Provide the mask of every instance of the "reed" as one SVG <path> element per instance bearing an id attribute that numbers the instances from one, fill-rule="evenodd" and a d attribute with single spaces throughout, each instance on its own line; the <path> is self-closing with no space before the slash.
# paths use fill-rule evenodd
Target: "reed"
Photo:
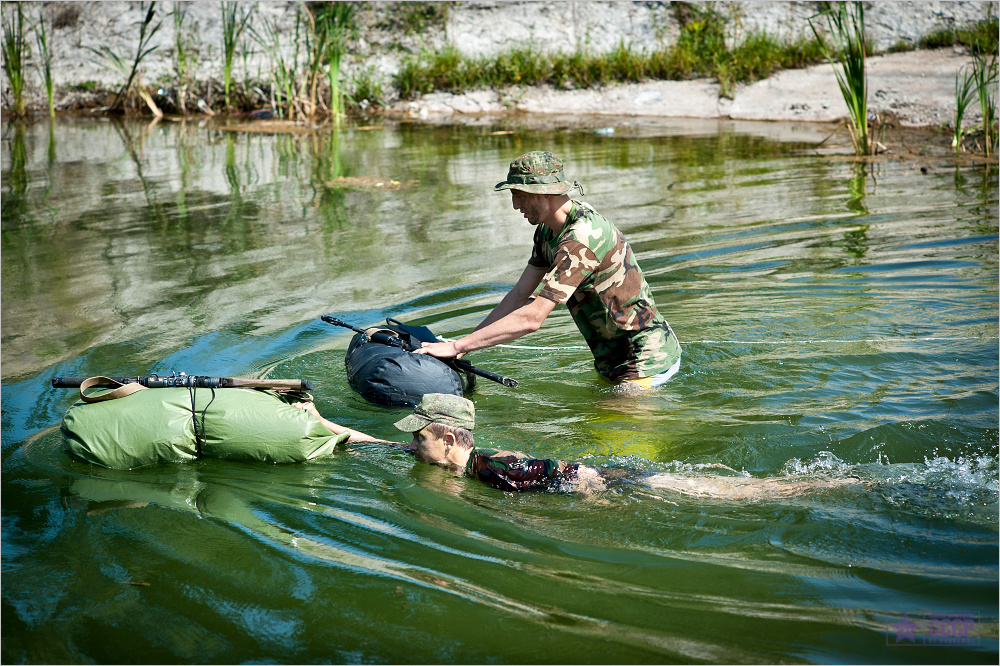
<path id="1" fill-rule="evenodd" d="M 313 115 L 317 108 L 319 82 L 325 70 L 330 96 L 328 111 L 335 122 L 339 122 L 343 116 L 344 96 L 341 86 L 341 61 L 349 39 L 355 29 L 354 25 L 355 5 L 349 2 L 328 2 L 311 9 L 307 4 L 302 7 L 307 19 L 306 47 L 307 57 L 306 85 L 309 92 L 307 115 Z"/>
<path id="2" fill-rule="evenodd" d="M 993 122 L 997 111 L 995 90 L 998 77 L 998 69 L 997 56 L 978 53 L 974 55 L 972 67 L 972 77 L 974 81 L 981 112 L 984 144 L 983 145 L 984 152 L 988 156 L 992 153 L 997 142 L 997 129 Z"/>
<path id="3" fill-rule="evenodd" d="M 291 60 L 287 57 L 281 43 L 280 31 L 275 24 L 265 18 L 262 22 L 262 28 L 259 32 L 253 25 L 249 27 L 252 38 L 261 46 L 271 59 L 271 106 L 278 118 L 295 119 L 297 110 L 299 115 L 305 115 L 298 96 L 299 87 L 298 76 L 298 62 L 300 54 L 300 18 L 297 13 Z"/>
<path id="4" fill-rule="evenodd" d="M 223 53 L 224 57 L 223 66 L 223 82 L 225 106 L 228 112 L 231 104 L 230 94 L 232 78 L 233 62 L 235 55 L 244 31 L 250 24 L 253 9 L 246 9 L 237 2 L 222 2 Z"/>
<path id="5" fill-rule="evenodd" d="M 8 80 L 12 102 L 8 107 L 14 116 L 24 116 L 26 112 L 24 66 L 29 54 L 29 47 L 25 38 L 22 2 L 16 2 L 13 13 L 8 13 L 3 19 L 3 68 Z"/>
<path id="6" fill-rule="evenodd" d="M 964 67 L 956 75 L 955 91 L 956 107 L 955 123 L 953 133 L 952 146 L 956 153 L 961 152 L 965 131 L 963 124 L 966 111 L 973 99 L 975 84 L 973 74 Z"/>
<path id="7" fill-rule="evenodd" d="M 856 155 L 874 154 L 875 145 L 868 128 L 868 102 L 867 79 L 865 62 L 867 51 L 864 30 L 864 9 L 862 1 L 827 3 L 827 10 L 809 19 L 809 23 L 818 41 L 824 45 L 827 56 L 834 66 L 837 82 L 849 111 L 849 128 Z M 834 42 L 833 48 L 828 46 L 812 20 L 820 16 L 825 17 L 829 34 Z"/>
<path id="8" fill-rule="evenodd" d="M 178 108 L 182 114 L 186 115 L 186 101 L 187 87 L 190 81 L 194 55 L 188 38 L 185 32 L 185 21 L 187 17 L 188 5 L 175 1 L 172 13 L 174 28 L 174 63 L 177 82 L 177 96 Z"/>
<path id="9" fill-rule="evenodd" d="M 139 5 L 146 10 L 145 19 L 140 23 L 138 44 L 135 55 L 130 66 L 117 52 L 107 46 L 103 46 L 99 49 L 92 47 L 85 47 L 100 57 L 106 66 L 116 71 L 127 80 L 119 90 L 111 106 L 113 109 L 126 108 L 133 95 L 139 96 L 156 116 L 163 115 L 150 96 L 141 85 L 140 65 L 143 59 L 158 48 L 158 45 L 150 46 L 150 42 L 161 26 L 161 22 L 153 23 L 156 2 L 152 1 L 146 9 L 144 2 Z"/>
<path id="10" fill-rule="evenodd" d="M 39 64 L 47 97 L 49 115 L 51 119 L 55 117 L 54 98 L 54 85 L 51 66 L 52 62 L 51 52 L 48 47 L 47 35 L 45 25 L 44 16 L 39 12 L 39 19 L 35 29 L 35 36 L 39 51 L 40 60 Z"/>

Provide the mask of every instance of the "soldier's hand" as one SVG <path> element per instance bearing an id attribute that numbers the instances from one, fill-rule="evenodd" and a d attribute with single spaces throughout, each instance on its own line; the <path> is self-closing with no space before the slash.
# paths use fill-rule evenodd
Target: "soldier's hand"
<path id="1" fill-rule="evenodd" d="M 423 342 L 420 348 L 414 350 L 412 353 L 430 355 L 439 358 L 449 359 L 450 358 L 461 358 L 462 354 L 456 350 L 454 342 L 439 342 L 431 343 Z"/>

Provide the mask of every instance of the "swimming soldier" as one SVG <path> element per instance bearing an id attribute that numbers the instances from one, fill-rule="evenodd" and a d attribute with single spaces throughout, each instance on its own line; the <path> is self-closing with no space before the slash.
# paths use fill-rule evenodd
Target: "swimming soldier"
<path id="1" fill-rule="evenodd" d="M 596 468 L 552 459 L 537 459 L 520 452 L 475 447 L 472 431 L 475 426 L 475 408 L 471 401 L 463 397 L 447 394 L 425 394 L 412 414 L 396 422 L 395 427 L 404 432 L 412 433 L 412 443 L 405 448 L 422 461 L 443 467 L 483 481 L 493 487 L 508 491 L 540 490 L 554 488 L 587 492 L 604 488 L 604 482 Z M 369 442 L 402 446 L 395 442 L 378 439 L 364 433 L 341 426 L 322 417 L 312 401 L 294 405 L 316 416 L 335 434 L 350 433 L 349 442 Z"/>
<path id="2" fill-rule="evenodd" d="M 415 352 L 449 359 L 479 349 L 509 342 L 537 330 L 557 304 L 566 304 L 593 354 L 596 371 L 613 382 L 629 382 L 646 389 L 661 385 L 679 370 L 681 351 L 679 341 L 656 307 L 650 289 L 626 239 L 618 229 L 586 203 L 567 196 L 574 188 L 584 194 L 579 182 L 567 182 L 562 161 L 549 151 L 533 151 L 517 157 L 510 165 L 506 180 L 495 185 L 494 191 L 511 190 L 512 206 L 535 227 L 534 245 L 528 264 L 516 284 L 471 334 L 450 342 L 426 343 Z"/>
<path id="3" fill-rule="evenodd" d="M 557 460 L 536 458 L 520 452 L 474 446 L 475 409 L 472 402 L 463 397 L 447 394 L 425 394 L 412 413 L 394 424 L 400 431 L 413 433 L 410 446 L 376 438 L 337 424 L 322 417 L 312 402 L 295 403 L 296 407 L 314 415 L 335 434 L 349 433 L 348 442 L 368 442 L 393 445 L 411 452 L 421 461 L 440 466 L 482 481 L 495 488 L 506 491 L 552 490 L 587 494 L 606 489 L 609 484 L 620 483 L 639 484 L 654 490 L 667 490 L 686 495 L 714 499 L 759 499 L 764 497 L 787 496 L 807 491 L 858 483 L 856 478 L 838 478 L 807 480 L 788 478 L 759 478 L 711 474 L 694 477 L 668 473 L 653 473 L 627 468 L 600 468 Z M 709 466 L 728 469 L 722 465 Z"/>

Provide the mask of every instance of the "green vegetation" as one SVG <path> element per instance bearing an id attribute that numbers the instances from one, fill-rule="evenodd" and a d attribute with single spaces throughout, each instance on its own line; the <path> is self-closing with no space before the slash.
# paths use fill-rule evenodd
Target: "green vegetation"
<path id="1" fill-rule="evenodd" d="M 150 30 L 155 14 L 155 0 L 146 9 L 146 17 L 140 25 L 139 38 L 136 54 L 130 67 L 124 59 L 108 46 L 104 46 L 99 49 L 91 47 L 86 47 L 101 58 L 106 66 L 127 79 L 116 95 L 111 107 L 115 109 L 128 109 L 135 96 L 140 97 L 155 115 L 162 115 L 150 96 L 141 84 L 140 64 L 145 57 L 159 47 L 148 45 L 161 26 L 159 21 Z M 141 8 L 145 6 L 145 2 L 140 4 Z"/>
<path id="2" fill-rule="evenodd" d="M 69 89 L 80 92 L 94 92 L 100 89 L 102 85 L 98 82 L 93 80 L 87 80 L 85 81 L 71 85 Z"/>
<path id="3" fill-rule="evenodd" d="M 358 71 L 353 78 L 353 94 L 351 102 L 354 108 L 363 113 L 367 112 L 372 107 L 380 107 L 385 105 L 385 94 L 382 81 L 375 66 L 369 66 Z"/>
<path id="4" fill-rule="evenodd" d="M 997 142 L 997 129 L 993 121 L 997 111 L 995 90 L 998 78 L 997 55 L 975 54 L 972 69 L 972 79 L 974 80 L 982 118 L 983 142 L 983 151 L 987 155 L 991 155 Z"/>
<path id="5" fill-rule="evenodd" d="M 249 22 L 252 10 L 243 8 L 236 2 L 222 2 L 223 49 L 223 74 L 225 103 L 226 109 L 230 110 L 230 93 L 232 78 L 233 59 L 243 33 Z"/>
<path id="6" fill-rule="evenodd" d="M 308 56 L 306 84 L 309 96 L 309 103 L 305 114 L 312 117 L 317 109 L 317 95 L 320 76 L 325 68 L 330 92 L 329 115 L 338 123 L 342 117 L 344 105 L 340 83 L 341 75 L 341 59 L 355 28 L 354 24 L 355 4 L 348 2 L 328 2 L 305 5 L 303 10 L 307 18 L 306 49 Z"/>
<path id="7" fill-rule="evenodd" d="M 250 31 L 253 38 L 267 53 L 272 60 L 271 76 L 271 105 L 278 117 L 295 119 L 297 109 L 301 112 L 301 107 L 297 98 L 298 84 L 298 63 L 300 52 L 300 17 L 297 13 L 294 40 L 294 50 L 289 61 L 281 45 L 280 31 L 274 23 L 264 19 L 261 32 L 251 25 Z"/>
<path id="8" fill-rule="evenodd" d="M 423 33 L 429 29 L 440 29 L 445 25 L 447 18 L 450 2 L 443 2 L 408 1 L 395 3 L 390 7 L 385 19 L 378 25 L 392 33 L 401 33 L 409 35 Z"/>
<path id="9" fill-rule="evenodd" d="M 998 50 L 998 34 L 1000 34 L 1000 25 L 996 16 L 992 16 L 992 6 L 988 8 L 989 14 L 987 19 L 967 27 L 954 29 L 941 29 L 928 34 L 921 38 L 918 43 L 921 48 L 942 48 L 956 46 L 964 46 L 968 48 L 975 54 L 996 54 Z"/>
<path id="10" fill-rule="evenodd" d="M 637 49 L 623 39 L 609 52 L 546 53 L 529 46 L 509 49 L 491 57 L 466 57 L 453 45 L 404 56 L 400 70 L 391 80 L 380 75 L 376 66 L 354 61 L 353 74 L 344 84 L 341 64 L 357 34 L 358 17 L 371 8 L 366 4 L 340 1 L 296 3 L 293 28 L 281 27 L 260 16 L 252 3 L 221 2 L 223 37 L 222 85 L 192 80 L 197 52 L 187 23 L 188 3 L 174 3 L 173 75 L 160 83 L 176 92 L 176 109 L 182 113 L 195 96 L 201 108 L 222 108 L 234 112 L 269 103 L 276 116 L 291 119 L 327 114 L 338 123 L 349 107 L 362 113 L 383 105 L 395 90 L 404 99 L 435 91 L 461 93 L 475 89 L 546 85 L 564 89 L 587 88 L 623 82 L 712 78 L 718 81 L 721 96 L 731 96 L 737 85 L 755 82 L 783 69 L 800 68 L 828 60 L 834 62 L 838 83 L 850 111 L 850 127 L 857 154 L 871 154 L 878 145 L 869 126 L 864 58 L 871 54 L 865 41 L 863 4 L 856 2 L 827 2 L 825 12 L 810 20 L 811 36 L 782 41 L 762 32 L 748 34 L 735 44 L 731 33 L 732 17 L 722 14 L 724 3 L 669 3 L 679 30 L 671 45 L 650 51 Z M 990 9 L 987 20 L 971 26 L 938 31 L 919 40 L 920 47 L 963 45 L 983 59 L 956 81 L 956 150 L 973 130 L 962 127 L 969 107 L 978 93 L 981 109 L 994 110 L 998 24 Z M 154 19 L 156 2 L 140 3 L 144 16 L 134 57 L 120 55 L 107 46 L 90 49 L 125 80 L 111 107 L 136 112 L 141 98 L 156 115 L 160 111 L 141 83 L 140 63 L 158 47 L 150 45 L 161 24 Z M 16 114 L 24 114 L 24 64 L 30 60 L 21 3 L 4 3 L 4 69 L 9 82 L 4 105 Z M 376 26 L 396 34 L 417 35 L 444 27 L 452 2 L 388 2 Z M 48 93 L 50 114 L 54 112 L 48 27 L 40 20 L 34 31 L 40 58 L 36 58 Z M 267 61 L 252 80 L 246 64 L 245 30 L 265 50 Z M 74 25 L 79 19 L 79 9 L 68 2 L 51 20 L 51 27 Z M 233 89 L 233 62 L 238 50 L 244 57 L 244 86 Z M 995 145 L 996 131 L 988 123 L 982 128 L 988 151 Z M 71 86 L 75 91 L 107 93 L 91 81 Z M 901 40 L 889 50 L 909 50 L 915 46 Z M 170 106 L 174 95 L 164 93 Z"/>
<path id="11" fill-rule="evenodd" d="M 3 68 L 8 80 L 13 104 L 8 106 L 15 116 L 24 116 L 26 111 L 24 92 L 25 88 L 24 65 L 29 55 L 27 42 L 25 36 L 22 3 L 17 1 L 12 17 L 9 13 L 3 18 Z"/>
<path id="12" fill-rule="evenodd" d="M 54 97 L 54 87 L 51 68 L 52 61 L 51 54 L 48 47 L 47 35 L 45 27 L 44 17 L 40 13 L 38 22 L 35 28 L 35 35 L 38 46 L 41 59 L 39 64 L 47 96 L 49 116 L 55 118 Z"/>
<path id="13" fill-rule="evenodd" d="M 867 99 L 867 79 L 865 60 L 868 54 L 864 29 L 864 9 L 862 1 L 827 3 L 827 10 L 819 15 L 825 17 L 830 36 L 834 42 L 833 46 L 826 45 L 812 20 L 810 25 L 817 37 L 823 44 L 829 58 L 834 63 L 837 82 L 849 111 L 849 128 L 856 155 L 874 155 L 876 142 L 870 135 L 868 124 Z"/>
<path id="14" fill-rule="evenodd" d="M 975 83 L 973 75 L 964 68 L 956 74 L 956 85 L 955 89 L 956 105 L 956 112 L 953 133 L 952 145 L 956 152 L 961 152 L 962 148 L 962 144 L 966 131 L 963 125 L 965 113 L 973 98 Z"/>
<path id="15" fill-rule="evenodd" d="M 175 2 L 172 14 L 174 22 L 174 52 L 173 57 L 176 76 L 177 106 L 182 114 L 187 114 L 186 103 L 187 88 L 190 83 L 191 73 L 194 63 L 194 53 L 189 39 L 186 33 L 185 24 L 188 8 L 186 4 Z"/>
<path id="16" fill-rule="evenodd" d="M 404 99 L 437 90 L 459 93 L 478 88 L 503 87 L 510 85 L 551 85 L 563 88 L 583 88 L 620 82 L 637 82 L 650 79 L 677 80 L 712 77 L 719 81 L 723 95 L 731 94 L 734 84 L 757 81 L 781 69 L 802 67 L 821 61 L 823 51 L 816 40 L 803 40 L 782 44 L 764 34 L 754 34 L 732 49 L 726 47 L 719 18 L 713 14 L 710 20 L 687 23 L 675 47 L 650 52 L 637 52 L 623 41 L 613 50 L 605 54 L 565 53 L 544 54 L 530 49 L 509 49 L 492 58 L 466 58 L 453 45 L 435 52 L 424 52 L 404 60 L 394 83 Z"/>

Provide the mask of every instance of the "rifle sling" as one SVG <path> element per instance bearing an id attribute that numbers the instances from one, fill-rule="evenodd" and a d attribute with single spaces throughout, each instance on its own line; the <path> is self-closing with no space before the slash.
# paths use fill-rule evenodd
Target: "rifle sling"
<path id="1" fill-rule="evenodd" d="M 115 399 L 127 396 L 147 387 L 137 382 L 132 382 L 123 384 L 107 377 L 98 376 L 88 378 L 81 382 L 79 389 L 81 400 L 86 403 L 93 403 Z M 86 395 L 85 390 L 96 385 L 103 385 L 105 386 L 109 383 L 117 387 L 103 393 Z"/>

